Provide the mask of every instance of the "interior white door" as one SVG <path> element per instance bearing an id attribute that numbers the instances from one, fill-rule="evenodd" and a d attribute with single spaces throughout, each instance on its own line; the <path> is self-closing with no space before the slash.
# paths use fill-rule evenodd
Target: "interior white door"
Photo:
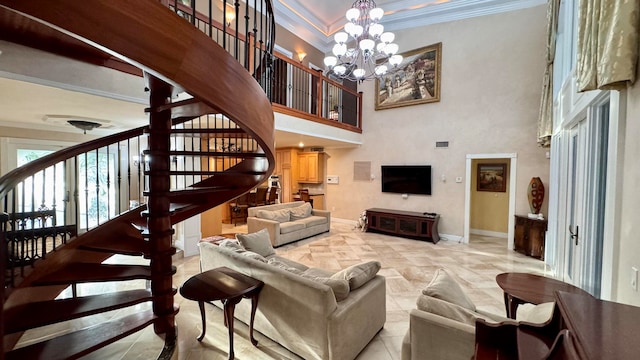
<path id="1" fill-rule="evenodd" d="M 568 225 L 564 232 L 565 252 L 565 257 L 564 280 L 578 286 L 581 282 L 581 268 L 582 256 L 581 235 L 580 231 L 584 226 L 583 218 L 584 190 L 584 136 L 585 122 L 581 121 L 570 130 L 569 153 L 569 168 L 567 180 L 568 202 L 566 218 Z"/>

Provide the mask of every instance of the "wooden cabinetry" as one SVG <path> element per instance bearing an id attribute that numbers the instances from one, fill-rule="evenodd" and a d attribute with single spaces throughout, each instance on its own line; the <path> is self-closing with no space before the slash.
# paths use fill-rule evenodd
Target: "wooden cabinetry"
<path id="1" fill-rule="evenodd" d="M 324 178 L 324 153 L 320 152 L 302 152 L 298 154 L 298 165 L 299 169 L 298 176 L 298 182 L 307 183 L 322 183 Z"/>
<path id="2" fill-rule="evenodd" d="M 514 250 L 533 257 L 544 260 L 545 239 L 545 235 L 547 228 L 547 220 L 532 219 L 525 216 L 520 216 L 516 215 L 515 218 L 514 245 Z"/>
<path id="3" fill-rule="evenodd" d="M 276 149 L 276 166 L 273 174 L 279 176 L 279 178 L 281 189 L 281 202 L 289 202 L 293 201 L 293 193 L 297 192 L 298 188 L 297 184 L 298 182 L 298 150 L 293 148 Z"/>
<path id="4" fill-rule="evenodd" d="M 437 228 L 439 217 L 437 214 L 430 214 L 406 211 L 373 208 L 366 210 L 367 216 L 367 231 L 372 232 L 381 232 L 406 237 L 421 239 L 428 239 L 435 243 L 439 242 L 439 236 Z"/>

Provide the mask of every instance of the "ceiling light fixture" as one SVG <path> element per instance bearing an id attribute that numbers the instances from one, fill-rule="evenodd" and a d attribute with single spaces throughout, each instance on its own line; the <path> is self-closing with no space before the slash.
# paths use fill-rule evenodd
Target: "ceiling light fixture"
<path id="1" fill-rule="evenodd" d="M 71 125 L 75 127 L 84 131 L 84 135 L 89 129 L 89 131 L 101 126 L 101 124 L 96 122 L 80 120 L 68 120 L 67 122 Z"/>
<path id="2" fill-rule="evenodd" d="M 379 22 L 384 13 L 383 9 L 377 7 L 375 2 L 371 0 L 357 0 L 346 13 L 346 17 L 349 22 L 344 26 L 344 30 L 335 34 L 334 38 L 336 43 L 333 47 L 333 56 L 325 57 L 324 62 L 330 73 L 334 74 L 339 78 L 355 81 L 362 81 L 380 77 L 393 70 L 402 62 L 403 57 L 397 54 L 399 48 L 397 44 L 393 43 L 395 36 L 392 32 L 384 32 L 384 27 Z M 348 45 L 349 39 L 354 40 Z"/>

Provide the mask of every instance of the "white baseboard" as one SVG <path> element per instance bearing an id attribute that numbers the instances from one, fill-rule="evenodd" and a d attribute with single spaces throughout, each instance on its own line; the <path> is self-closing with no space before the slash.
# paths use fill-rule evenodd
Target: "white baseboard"
<path id="1" fill-rule="evenodd" d="M 357 225 L 357 221 L 348 219 L 344 219 L 332 217 L 331 220 L 333 222 L 346 224 L 350 225 L 355 226 Z"/>
<path id="2" fill-rule="evenodd" d="M 462 242 L 464 238 L 463 236 L 454 235 L 446 234 L 439 234 L 439 236 L 440 240 L 449 241 Z"/>
<path id="3" fill-rule="evenodd" d="M 484 230 L 478 229 L 470 229 L 470 233 L 472 234 L 484 236 L 488 236 L 502 238 L 508 238 L 508 234 L 503 232 L 497 232 Z"/>

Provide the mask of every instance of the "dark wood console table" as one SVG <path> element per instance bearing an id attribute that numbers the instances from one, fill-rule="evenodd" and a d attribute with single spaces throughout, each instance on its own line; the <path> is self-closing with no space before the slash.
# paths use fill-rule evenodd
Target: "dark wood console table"
<path id="1" fill-rule="evenodd" d="M 439 217 L 437 214 L 375 208 L 366 210 L 367 216 L 367 232 L 377 232 L 418 239 L 422 240 L 427 239 L 436 244 L 439 240 L 439 236 L 437 228 Z"/>
<path id="2" fill-rule="evenodd" d="M 492 324 L 477 319 L 476 326 L 476 360 L 489 359 L 515 359 L 519 360 L 536 359 L 569 359 L 592 360 L 610 359 L 623 360 L 637 359 L 640 352 L 640 344 L 637 340 L 637 332 L 640 328 L 640 307 L 601 300 L 585 294 L 556 291 L 555 296 L 556 305 L 552 319 L 544 324 L 517 323 L 513 322 L 508 323 Z M 557 356 L 546 357 L 552 353 Z"/>

